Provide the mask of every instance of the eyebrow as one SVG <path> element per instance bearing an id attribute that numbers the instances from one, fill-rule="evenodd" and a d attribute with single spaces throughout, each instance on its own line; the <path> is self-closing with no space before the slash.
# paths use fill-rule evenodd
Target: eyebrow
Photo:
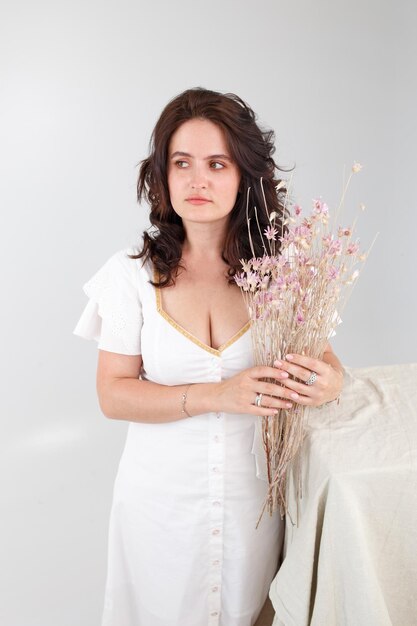
<path id="1" fill-rule="evenodd" d="M 206 157 L 206 160 L 217 159 L 222 159 L 227 160 L 231 162 L 232 160 L 230 157 L 224 154 L 216 154 Z M 193 158 L 193 156 L 189 153 L 181 151 L 176 151 L 169 157 L 172 159 L 179 156 L 188 157 Z"/>

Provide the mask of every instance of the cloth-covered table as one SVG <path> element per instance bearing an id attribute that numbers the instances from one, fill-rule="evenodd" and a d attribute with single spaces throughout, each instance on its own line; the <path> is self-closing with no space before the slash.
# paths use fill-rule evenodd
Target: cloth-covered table
<path id="1" fill-rule="evenodd" d="M 347 369 L 340 404 L 312 410 L 307 417 L 306 436 L 302 451 L 302 499 L 296 499 L 297 480 L 295 466 L 289 477 L 288 492 L 289 512 L 286 518 L 286 534 L 283 563 L 271 586 L 270 595 L 276 614 L 273 626 L 417 626 L 417 364 Z"/>

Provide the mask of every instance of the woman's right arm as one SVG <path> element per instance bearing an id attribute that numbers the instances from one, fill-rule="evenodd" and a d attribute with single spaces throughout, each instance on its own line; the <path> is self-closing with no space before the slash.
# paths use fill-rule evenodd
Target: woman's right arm
<path id="1" fill-rule="evenodd" d="M 186 417 L 182 411 L 182 395 L 188 387 L 186 409 L 190 416 L 212 412 L 243 413 L 261 416 L 269 416 L 277 409 L 291 406 L 289 400 L 297 400 L 292 391 L 278 384 L 264 382 L 259 379 L 266 378 L 275 379 L 278 383 L 289 374 L 276 368 L 261 366 L 247 369 L 229 379 L 216 383 L 199 383 L 190 385 L 167 386 L 139 379 L 142 366 L 142 356 L 130 356 L 99 350 L 97 377 L 97 391 L 101 409 L 105 416 L 109 418 L 139 422 L 160 423 L 178 420 Z M 263 394 L 262 407 L 253 406 L 257 393 Z"/>

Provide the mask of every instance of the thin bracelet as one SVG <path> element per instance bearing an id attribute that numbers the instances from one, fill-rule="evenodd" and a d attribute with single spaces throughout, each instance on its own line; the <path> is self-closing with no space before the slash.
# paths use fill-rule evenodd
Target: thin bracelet
<path id="1" fill-rule="evenodd" d="M 182 416 L 192 417 L 188 412 L 186 409 L 187 394 L 189 389 L 191 386 L 191 384 L 188 384 L 185 390 L 182 394 L 181 399 L 181 412 Z"/>
<path id="2" fill-rule="evenodd" d="M 321 409 L 323 409 L 322 408 L 331 404 L 335 402 L 339 405 L 340 401 L 341 394 L 338 395 L 340 396 L 338 396 L 334 399 L 324 403 L 325 404 L 320 405 L 316 408 Z"/>
<path id="3" fill-rule="evenodd" d="M 340 403 L 341 395 L 343 390 L 343 386 L 342 385 L 342 389 L 337 397 L 317 407 L 318 408 L 320 409 L 331 404 L 335 402 L 336 402 L 338 406 Z M 340 369 L 333 366 L 332 364 L 328 363 L 329 366 L 344 377 L 345 372 L 344 368 Z"/>

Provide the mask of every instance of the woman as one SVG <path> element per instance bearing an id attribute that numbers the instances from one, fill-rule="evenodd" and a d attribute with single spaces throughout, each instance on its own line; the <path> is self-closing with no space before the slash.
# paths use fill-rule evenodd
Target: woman
<path id="1" fill-rule="evenodd" d="M 151 206 L 150 218 L 155 230 L 145 235 L 138 255 L 122 252 L 115 254 L 84 288 L 90 301 L 75 331 L 78 335 L 99 340 L 97 387 L 100 405 L 105 416 L 131 422 L 116 480 L 109 535 L 109 556 L 103 626 L 252 626 L 257 619 L 277 567 L 283 530 L 278 516 L 264 517 L 258 530 L 254 529 L 266 495 L 266 484 L 257 478 L 253 446 L 256 416 L 268 415 L 295 402 L 315 407 L 338 397 L 342 385 L 341 365 L 329 345 L 322 362 L 296 355 L 276 368 L 253 366 L 248 314 L 233 276 L 240 267 L 239 258 L 251 257 L 245 216 L 247 187 L 251 187 L 252 205 L 261 206 L 260 177 L 263 181 L 268 207 L 282 216 L 283 208 L 274 188 L 273 133 L 263 133 L 256 124 L 253 111 L 237 96 L 192 88 L 168 103 L 155 127 L 151 155 L 141 164 L 137 198 L 145 197 Z M 291 374 L 306 382 L 314 370 L 318 376 L 314 386 L 293 381 Z M 253 234 L 255 250 L 261 254 L 261 243 Z M 274 378 L 279 384 L 263 383 L 263 378 Z"/>

